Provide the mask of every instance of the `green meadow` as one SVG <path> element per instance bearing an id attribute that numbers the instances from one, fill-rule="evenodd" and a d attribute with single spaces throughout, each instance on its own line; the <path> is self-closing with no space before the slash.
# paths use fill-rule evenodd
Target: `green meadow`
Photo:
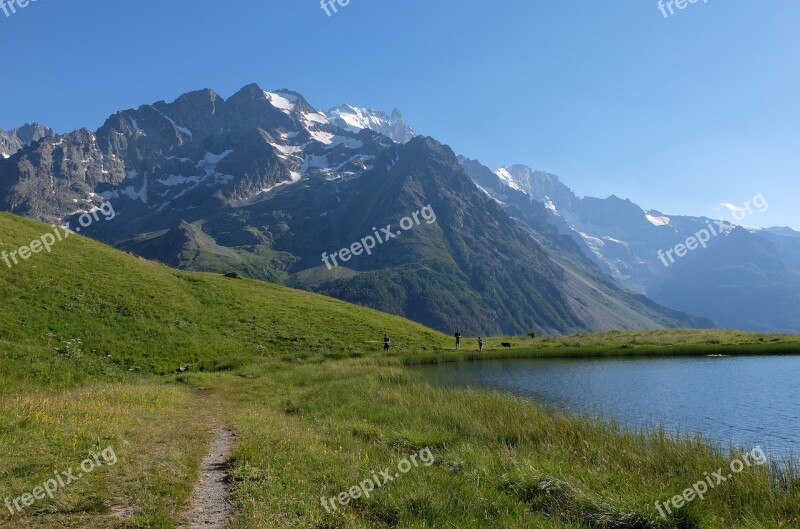
<path id="1" fill-rule="evenodd" d="M 181 528 L 202 459 L 217 427 L 230 428 L 236 435 L 229 466 L 233 529 L 282 528 L 676 528 L 795 528 L 800 526 L 800 473 L 796 462 L 782 461 L 748 469 L 732 481 L 663 520 L 655 509 L 656 501 L 667 500 L 738 456 L 696 437 L 673 438 L 662 432 L 627 432 L 605 422 L 567 415 L 501 393 L 429 386 L 409 364 L 477 360 L 481 358 L 685 355 L 724 351 L 728 354 L 794 354 L 800 345 L 797 337 L 717 331 L 622 332 L 554 338 L 488 337 L 486 352 L 478 354 L 473 339 L 464 340 L 465 351 L 452 351 L 451 338 L 409 321 L 324 297 L 261 282 L 174 270 L 72 235 L 49 252 L 36 254 L 12 268 L 0 267 L 0 500 L 21 498 L 60 471 L 78 467 L 89 455 L 113 446 L 117 463 L 100 467 L 16 513 L 0 504 L 0 528 Z M 328 512 L 321 503 L 428 447 L 435 463 L 414 468 L 379 489 Z M 46 225 L 0 213 L 0 251 L 13 251 L 49 230 Z M 384 355 L 379 342 L 385 333 L 392 338 L 392 351 Z"/>

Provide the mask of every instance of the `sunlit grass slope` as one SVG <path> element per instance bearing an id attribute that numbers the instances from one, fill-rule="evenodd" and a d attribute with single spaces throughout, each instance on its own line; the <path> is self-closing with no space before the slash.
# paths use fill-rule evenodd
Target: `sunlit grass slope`
<path id="1" fill-rule="evenodd" d="M 358 356 L 381 350 L 379 342 L 387 332 L 393 341 L 393 353 L 440 349 L 446 342 L 442 335 L 412 322 L 320 296 L 257 281 L 229 279 L 220 275 L 182 272 L 122 253 L 94 241 L 72 235 L 48 252 L 38 253 L 10 269 L 0 260 L 0 347 L 4 358 L 0 363 L 0 376 L 18 375 L 39 382 L 67 379 L 64 365 L 79 360 L 82 373 L 72 373 L 68 376 L 97 378 L 138 372 L 164 374 L 186 365 L 195 370 L 221 370 L 264 357 L 280 357 L 301 360 Z M 0 251 L 11 252 L 52 230 L 46 225 L 0 213 Z M 12 372 L 22 365 L 26 372 Z"/>

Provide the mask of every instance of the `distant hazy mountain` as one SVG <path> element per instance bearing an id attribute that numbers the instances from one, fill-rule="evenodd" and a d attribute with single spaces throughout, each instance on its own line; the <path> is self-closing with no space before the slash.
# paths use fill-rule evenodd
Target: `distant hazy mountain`
<path id="1" fill-rule="evenodd" d="M 614 328 L 614 325 L 623 326 L 625 321 L 636 318 L 636 312 L 629 312 L 632 308 L 648 319 L 653 318 L 651 311 L 642 307 L 640 303 L 651 303 L 645 296 L 628 291 L 600 268 L 602 262 L 587 248 L 582 237 L 576 232 L 560 217 L 552 215 L 552 204 L 549 200 L 543 204 L 521 189 L 534 189 L 521 183 L 510 187 L 508 179 L 475 160 L 460 157 L 459 162 L 481 191 L 495 200 L 529 235 L 546 249 L 555 263 L 562 267 L 570 281 L 570 292 L 581 292 L 575 295 L 575 307 L 585 321 L 591 321 L 593 325 L 603 328 Z M 561 185 L 556 177 L 542 173 L 535 173 L 543 178 L 531 178 L 530 184 L 540 186 L 551 183 L 556 191 L 567 191 L 562 195 L 565 199 L 576 198 L 569 190 Z M 707 320 L 694 320 L 688 326 L 708 326 L 712 323 Z M 609 312 L 603 308 L 606 303 L 613 309 Z M 618 321 L 614 320 L 615 315 L 620 317 Z"/>
<path id="2" fill-rule="evenodd" d="M 797 333 L 800 328 L 800 270 L 783 257 L 778 249 L 768 238 L 741 228 L 736 228 L 720 239 L 719 243 L 705 251 L 694 252 L 676 264 L 664 277 L 661 284 L 651 289 L 650 294 L 670 306 L 680 310 L 690 306 L 696 312 L 713 316 L 719 322 L 727 326 L 758 331 Z"/>
<path id="3" fill-rule="evenodd" d="M 522 165 L 498 168 L 495 172 L 497 186 L 486 186 L 488 167 L 481 171 L 462 160 L 463 164 L 473 178 L 486 192 L 504 204 L 514 217 L 524 222 L 525 215 L 516 211 L 521 202 L 508 200 L 510 195 L 523 193 L 545 208 L 548 223 L 576 242 L 587 256 L 626 287 L 674 308 L 708 317 L 726 327 L 763 331 L 800 332 L 800 310 L 793 308 L 800 305 L 800 234 L 786 227 L 747 231 L 721 219 L 668 215 L 656 210 L 646 211 L 632 202 L 613 195 L 604 199 L 589 197 L 579 198 L 554 175 L 534 170 Z M 702 230 L 713 233 L 706 245 L 680 258 L 665 254 Z M 525 210 L 541 216 L 538 205 Z"/>
<path id="4" fill-rule="evenodd" d="M 82 130 L 33 143 L 0 163 L 0 204 L 5 210 L 50 221 L 66 218 L 74 227 L 77 216 L 107 199 L 118 213 L 115 221 L 100 221 L 81 232 L 128 250 L 178 267 L 221 272 L 237 271 L 247 276 L 313 290 L 403 316 L 447 332 L 459 328 L 466 334 L 522 333 L 532 330 L 546 333 L 674 326 L 709 326 L 711 322 L 668 309 L 620 287 L 583 254 L 580 246 L 548 223 L 546 209 L 521 192 L 519 212 L 528 219 L 524 225 L 511 219 L 502 206 L 475 185 L 450 149 L 431 138 L 413 137 L 397 112 L 391 117 L 350 107 L 326 114 L 316 110 L 298 93 L 286 90 L 266 91 L 251 84 L 225 100 L 210 89 L 188 93 L 171 103 L 161 102 L 115 113 L 96 131 Z M 422 222 L 374 249 L 329 270 L 321 259 L 389 226 L 396 233 L 400 221 L 428 205 L 435 211 L 436 222 Z"/>
<path id="5" fill-rule="evenodd" d="M 795 231 L 787 227 L 779 227 L 753 231 L 757 234 L 763 237 L 772 243 L 783 258 L 792 266 L 800 269 L 800 232 Z"/>
<path id="6" fill-rule="evenodd" d="M 33 123 L 8 131 L 0 130 L 0 157 L 7 158 L 14 154 L 21 148 L 29 144 L 42 138 L 53 136 L 53 130 L 38 123 Z"/>

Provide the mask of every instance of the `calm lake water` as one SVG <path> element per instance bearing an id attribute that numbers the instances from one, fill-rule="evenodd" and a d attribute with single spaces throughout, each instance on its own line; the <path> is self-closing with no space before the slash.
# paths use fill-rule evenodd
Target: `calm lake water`
<path id="1" fill-rule="evenodd" d="M 576 413 L 617 420 L 623 427 L 636 429 L 651 428 L 662 425 L 670 432 L 702 433 L 706 438 L 717 441 L 726 446 L 731 443 L 749 450 L 758 445 L 776 456 L 800 455 L 800 357 L 703 357 L 698 358 L 586 360 L 522 360 L 494 361 L 419 367 L 430 382 L 449 386 L 486 388 L 507 391 L 543 404 Z"/>

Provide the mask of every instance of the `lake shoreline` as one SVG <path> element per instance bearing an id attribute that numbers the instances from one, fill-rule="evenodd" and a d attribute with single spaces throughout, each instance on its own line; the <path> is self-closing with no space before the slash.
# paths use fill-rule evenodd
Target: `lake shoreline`
<path id="1" fill-rule="evenodd" d="M 474 348 L 457 351 L 451 349 L 401 356 L 399 361 L 406 366 L 466 362 L 479 362 L 485 360 L 543 359 L 567 359 L 696 357 L 713 355 L 736 356 L 800 356 L 800 336 L 788 335 L 770 335 L 724 331 L 714 331 L 674 330 L 657 333 L 649 332 L 615 332 L 596 334 L 585 334 L 552 338 L 493 338 L 492 342 L 503 340 L 523 344 L 512 348 L 489 348 L 481 352 Z M 676 343 L 669 343 L 671 339 Z"/>
<path id="2" fill-rule="evenodd" d="M 555 411 L 601 421 L 609 421 L 631 432 L 662 430 L 681 436 L 698 433 L 715 444 L 750 448 L 760 445 L 781 459 L 797 453 L 800 447 L 796 442 L 800 432 L 794 425 L 800 416 L 795 382 L 800 376 L 800 355 L 767 355 L 727 354 L 720 355 L 600 356 L 552 356 L 528 358 L 504 358 L 473 362 L 414 364 L 405 367 L 429 383 L 443 388 L 474 389 L 506 393 Z"/>

